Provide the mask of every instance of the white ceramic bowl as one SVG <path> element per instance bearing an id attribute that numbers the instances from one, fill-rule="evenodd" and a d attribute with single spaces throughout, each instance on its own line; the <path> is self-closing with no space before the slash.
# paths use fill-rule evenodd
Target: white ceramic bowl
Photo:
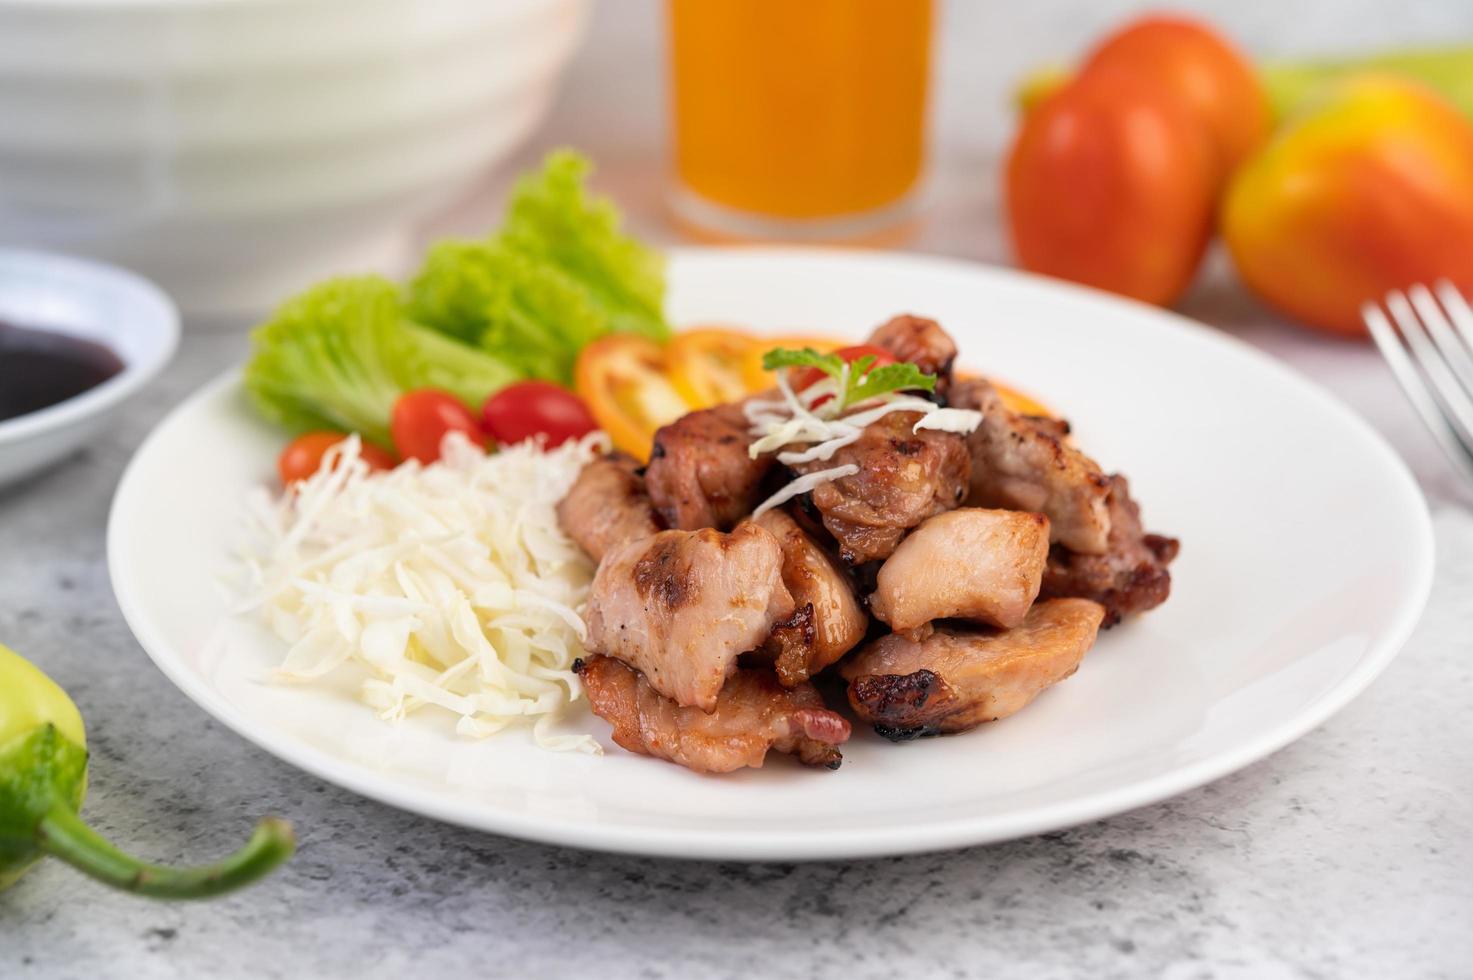
<path id="1" fill-rule="evenodd" d="M 179 315 L 171 300 L 154 285 L 131 273 L 94 262 L 35 252 L 0 249 L 0 321 L 16 326 L 62 333 L 101 343 L 115 352 L 123 363 L 123 370 L 98 386 L 48 408 L 0 422 L 0 486 L 12 482 L 66 456 L 100 432 L 114 418 L 119 407 L 162 370 L 178 347 Z"/>
<path id="2" fill-rule="evenodd" d="M 411 223 L 461 194 L 527 136 L 549 106 L 558 76 L 582 33 L 585 0 L 0 0 L 0 242 L 84 253 L 123 264 L 160 282 L 189 314 L 258 313 L 310 281 L 338 272 L 394 268 L 404 261 Z"/>

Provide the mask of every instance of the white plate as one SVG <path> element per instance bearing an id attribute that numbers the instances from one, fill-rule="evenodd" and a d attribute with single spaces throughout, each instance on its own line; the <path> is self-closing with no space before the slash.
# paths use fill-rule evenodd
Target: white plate
<path id="1" fill-rule="evenodd" d="M 700 858 L 791 859 L 893 854 L 1000 840 L 1091 820 L 1165 798 L 1245 766 L 1304 734 L 1350 700 L 1383 669 L 1412 629 L 1430 588 L 1433 548 L 1425 504 L 1404 465 L 1369 427 L 1325 393 L 1258 352 L 1172 314 L 1037 278 L 952 261 L 871 253 L 756 249 L 680 251 L 672 262 L 671 318 L 680 325 L 720 322 L 858 338 L 888 315 L 906 310 L 936 317 L 957 336 L 964 364 L 1021 384 L 1069 415 L 1087 451 L 1130 476 L 1150 527 L 1182 538 L 1172 598 L 1162 609 L 1104 634 L 1079 671 L 1017 716 L 964 735 L 896 745 L 857 731 L 840 772 L 810 771 L 777 756 L 763 769 L 714 778 L 623 752 L 609 742 L 607 725 L 589 715 L 578 719 L 610 746 L 604 757 L 547 754 L 519 733 L 468 743 L 424 715 L 392 728 L 352 699 L 352 682 L 335 691 L 274 686 L 264 678 L 283 653 L 279 642 L 251 622 L 232 620 L 215 578 L 227 565 L 242 496 L 267 479 L 283 437 L 251 416 L 232 372 L 177 408 L 141 448 L 118 489 L 109 530 L 110 570 L 122 611 L 147 652 L 185 694 L 233 729 L 288 762 L 369 797 L 468 827 L 579 847 Z"/>

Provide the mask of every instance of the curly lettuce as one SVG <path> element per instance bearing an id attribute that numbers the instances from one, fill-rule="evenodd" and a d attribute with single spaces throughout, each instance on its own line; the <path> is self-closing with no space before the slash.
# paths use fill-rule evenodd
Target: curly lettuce
<path id="1" fill-rule="evenodd" d="M 541 171 L 520 178 L 513 190 L 502 229 L 485 240 L 451 240 L 434 247 L 407 290 L 411 318 L 450 337 L 474 344 L 525 374 L 568 384 L 579 349 L 610 332 L 632 332 L 663 341 L 671 333 L 663 314 L 665 275 L 663 256 L 620 231 L 620 216 L 609 200 L 592 197 L 584 187 L 590 163 L 570 150 L 550 153 Z"/>
<path id="2" fill-rule="evenodd" d="M 245 371 L 245 386 L 252 403 L 264 417 L 295 433 L 320 429 L 356 432 L 372 442 L 391 448 L 389 425 L 394 402 L 403 391 L 426 387 L 442 388 L 475 409 L 488 394 L 521 377 L 519 370 L 505 361 L 412 321 L 405 314 L 397 285 L 377 275 L 328 280 L 285 302 L 270 320 L 252 331 L 252 355 Z"/>

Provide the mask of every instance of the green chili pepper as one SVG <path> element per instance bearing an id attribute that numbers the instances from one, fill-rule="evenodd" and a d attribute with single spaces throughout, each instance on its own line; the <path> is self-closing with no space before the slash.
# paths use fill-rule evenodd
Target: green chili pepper
<path id="1" fill-rule="evenodd" d="M 193 868 L 172 868 L 148 864 L 121 852 L 86 826 L 78 814 L 85 793 L 87 758 L 84 728 L 80 714 L 64 691 L 33 665 L 0 644 L 0 891 L 12 884 L 43 855 L 50 854 L 108 885 L 143 895 L 160 898 L 200 898 L 231 891 L 263 876 L 291 855 L 295 843 L 290 824 L 275 818 L 262 819 L 246 846 L 217 864 Z"/>

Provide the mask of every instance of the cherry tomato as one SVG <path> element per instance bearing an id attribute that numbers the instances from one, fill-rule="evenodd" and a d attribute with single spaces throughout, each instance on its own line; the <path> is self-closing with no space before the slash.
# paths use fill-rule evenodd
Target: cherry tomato
<path id="1" fill-rule="evenodd" d="M 473 414 L 462 402 L 445 392 L 434 389 L 419 389 L 402 394 L 395 402 L 391 418 L 390 430 L 396 448 L 402 457 L 416 459 L 423 463 L 431 463 L 439 460 L 442 440 L 450 431 L 461 432 L 473 443 L 484 448 L 485 438 Z"/>
<path id="2" fill-rule="evenodd" d="M 1252 64 L 1224 37 L 1206 25 L 1187 18 L 1171 15 L 1146 15 L 1135 20 L 1102 42 L 1087 59 L 1081 74 L 1121 70 L 1136 74 L 1152 87 L 1175 95 L 1200 121 L 1210 135 L 1216 153 L 1219 183 L 1267 140 L 1270 129 L 1269 102 Z"/>
<path id="3" fill-rule="evenodd" d="M 675 335 L 666 349 L 668 375 L 673 386 L 692 408 L 706 408 L 740 399 L 748 393 L 743 371 L 744 364 L 750 352 L 759 342 L 751 336 L 728 329 L 711 327 L 686 330 Z"/>
<path id="4" fill-rule="evenodd" d="M 870 366 L 871 371 L 875 368 L 896 362 L 895 357 L 886 350 L 875 345 L 863 344 L 840 348 L 835 352 L 846 362 L 851 364 L 864 357 L 873 357 L 874 361 Z M 799 392 L 829 376 L 820 369 L 811 367 L 798 371 L 791 383 L 794 391 Z M 826 396 L 814 402 L 812 408 L 830 400 L 831 396 Z"/>
<path id="5" fill-rule="evenodd" d="M 297 437 L 283 449 L 277 460 L 278 472 L 283 484 L 288 486 L 295 482 L 311 477 L 320 469 L 325 453 L 347 437 L 343 433 L 331 431 L 313 431 Z M 367 442 L 361 442 L 360 457 L 373 470 L 391 470 L 396 464 L 392 456 L 380 447 Z"/>
<path id="6" fill-rule="evenodd" d="M 580 352 L 575 368 L 575 387 L 600 427 L 607 433 L 615 446 L 641 460 L 648 459 L 654 434 L 658 428 L 685 415 L 691 409 L 667 377 L 665 351 L 652 340 L 635 334 L 611 334 L 588 345 Z"/>
<path id="7" fill-rule="evenodd" d="M 574 394 L 552 383 L 532 380 L 512 384 L 489 396 L 482 407 L 482 418 L 485 430 L 501 444 L 514 444 L 539 435 L 546 436 L 546 446 L 551 449 L 571 439 L 580 438 L 598 427 L 583 401 Z"/>

